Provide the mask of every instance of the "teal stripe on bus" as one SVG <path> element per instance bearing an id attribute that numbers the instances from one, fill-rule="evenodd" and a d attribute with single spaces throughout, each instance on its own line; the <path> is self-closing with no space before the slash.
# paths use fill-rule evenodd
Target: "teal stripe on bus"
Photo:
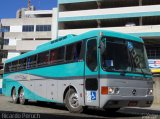
<path id="1" fill-rule="evenodd" d="M 46 98 L 40 96 L 31 91 L 23 85 L 21 84 L 17 81 L 10 79 L 4 79 L 7 81 L 7 85 L 6 88 L 3 88 L 3 91 L 2 91 L 5 96 L 11 96 L 11 91 L 14 86 L 16 89 L 16 94 L 18 94 L 18 89 L 22 86 L 25 92 L 25 98 L 27 99 L 36 100 L 50 102 L 54 102 L 61 103 L 54 100 L 50 100 Z M 18 98 L 18 95 L 17 96 Z"/>

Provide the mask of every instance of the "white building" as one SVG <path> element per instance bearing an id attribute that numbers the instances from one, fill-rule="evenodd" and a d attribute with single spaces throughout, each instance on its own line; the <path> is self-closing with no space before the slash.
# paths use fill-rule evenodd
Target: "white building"
<path id="1" fill-rule="evenodd" d="M 3 52 L 7 53 L 6 54 L 6 57 L 2 59 L 2 63 L 3 62 L 7 59 L 14 57 L 28 51 L 33 50 L 35 49 L 37 45 L 44 43 L 52 39 L 52 31 L 51 33 L 52 27 L 52 14 L 46 14 L 49 12 L 46 10 L 42 10 L 44 11 L 38 11 L 39 14 L 35 14 L 38 12 L 36 10 L 34 15 L 26 15 L 22 17 L 18 18 L 4 19 L 1 20 L 4 31 L 4 39 Z M 17 16 L 19 16 L 18 14 Z"/>

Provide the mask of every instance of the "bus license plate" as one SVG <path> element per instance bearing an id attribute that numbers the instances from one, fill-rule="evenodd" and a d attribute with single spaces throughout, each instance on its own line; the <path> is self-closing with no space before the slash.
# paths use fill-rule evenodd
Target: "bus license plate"
<path id="1" fill-rule="evenodd" d="M 136 106 L 137 105 L 137 101 L 130 101 L 128 104 L 128 106 Z"/>

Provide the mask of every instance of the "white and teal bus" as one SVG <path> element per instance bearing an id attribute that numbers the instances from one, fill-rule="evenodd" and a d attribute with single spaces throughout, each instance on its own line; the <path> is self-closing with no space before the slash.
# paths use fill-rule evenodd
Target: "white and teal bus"
<path id="1" fill-rule="evenodd" d="M 153 85 L 152 76 L 148 66 L 147 57 L 144 44 L 142 39 L 130 35 L 109 31 L 99 30 L 95 30 L 77 36 L 73 35 L 68 35 L 39 46 L 33 51 L 29 52 L 8 60 L 5 63 L 3 82 L 3 94 L 7 96 L 11 96 L 14 103 L 26 104 L 28 100 L 45 101 L 47 102 L 64 103 L 67 108 L 70 112 L 82 112 L 85 107 L 96 107 L 105 109 L 115 111 L 123 107 L 131 106 L 142 107 L 150 107 L 153 101 Z"/>

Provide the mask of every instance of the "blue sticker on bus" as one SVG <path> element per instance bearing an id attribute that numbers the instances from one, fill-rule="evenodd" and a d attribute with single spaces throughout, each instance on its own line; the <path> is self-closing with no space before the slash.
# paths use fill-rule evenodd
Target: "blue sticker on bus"
<path id="1" fill-rule="evenodd" d="M 91 91 L 91 100 L 96 100 L 96 92 L 95 91 Z"/>
<path id="2" fill-rule="evenodd" d="M 130 42 L 128 42 L 128 49 L 131 49 L 129 50 L 133 49 L 133 44 Z"/>

